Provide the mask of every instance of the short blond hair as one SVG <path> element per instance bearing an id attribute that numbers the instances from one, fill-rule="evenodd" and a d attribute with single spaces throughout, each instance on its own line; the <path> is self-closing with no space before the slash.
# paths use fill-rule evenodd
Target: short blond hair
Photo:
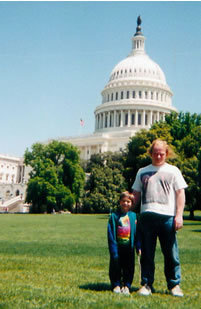
<path id="1" fill-rule="evenodd" d="M 174 158 L 176 155 L 170 145 L 169 146 L 165 140 L 157 139 L 155 139 L 152 143 L 148 150 L 149 155 L 152 156 L 152 153 L 154 148 L 156 144 L 162 144 L 164 148 L 165 148 L 167 160 L 169 158 Z"/>

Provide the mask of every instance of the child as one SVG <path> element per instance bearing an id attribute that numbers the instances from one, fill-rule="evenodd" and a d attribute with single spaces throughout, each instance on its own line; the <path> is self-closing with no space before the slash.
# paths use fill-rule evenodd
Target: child
<path id="1" fill-rule="evenodd" d="M 139 243 L 136 242 L 136 214 L 130 210 L 133 204 L 134 200 L 134 196 L 126 191 L 121 194 L 120 199 L 120 206 L 117 212 L 111 213 L 108 224 L 108 241 L 110 256 L 109 275 L 112 287 L 114 293 L 121 293 L 129 295 L 130 293 L 130 288 L 133 280 L 134 272 L 134 247 L 137 243 L 137 252 L 140 252 Z M 121 286 L 121 280 L 122 282 L 122 289 Z"/>

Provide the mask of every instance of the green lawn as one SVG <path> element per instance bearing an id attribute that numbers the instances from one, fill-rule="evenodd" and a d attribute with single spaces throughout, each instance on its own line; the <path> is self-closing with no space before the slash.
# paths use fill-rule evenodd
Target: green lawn
<path id="1" fill-rule="evenodd" d="M 74 308 L 78 309 L 97 308 L 134 308 L 151 309 L 160 308 L 193 309 L 200 308 L 201 300 L 200 288 L 201 270 L 201 221 L 185 221 L 185 226 L 178 234 L 182 272 L 182 288 L 185 294 L 184 298 L 175 298 L 166 294 L 166 285 L 163 270 L 163 258 L 158 247 L 156 254 L 156 266 L 155 285 L 156 293 L 151 296 L 145 297 L 137 295 L 136 291 L 139 286 L 139 269 L 136 257 L 136 269 L 131 296 L 119 295 L 114 295 L 110 290 L 108 274 L 108 266 L 109 258 L 107 246 L 106 230 L 108 215 L 18 215 L 6 214 L 0 216 L 0 308 L 15 308 L 19 309 L 28 308 Z M 195 214 L 201 216 L 201 212 Z"/>

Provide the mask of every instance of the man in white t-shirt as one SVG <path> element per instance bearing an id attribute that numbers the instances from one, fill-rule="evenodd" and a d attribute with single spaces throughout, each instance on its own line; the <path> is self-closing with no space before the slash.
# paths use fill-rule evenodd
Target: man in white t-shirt
<path id="1" fill-rule="evenodd" d="M 182 297 L 183 293 L 179 286 L 181 279 L 181 274 L 176 235 L 176 231 L 182 228 L 183 224 L 183 213 L 185 202 L 185 194 L 184 190 L 187 185 L 180 171 L 177 167 L 166 163 L 166 159 L 171 157 L 172 151 L 165 141 L 159 140 L 154 140 L 149 150 L 153 163 L 139 170 L 132 188 L 134 192 L 136 205 L 141 198 L 140 224 L 141 236 L 141 282 L 142 286 L 138 292 L 141 295 L 149 295 L 153 292 L 154 273 L 155 267 L 154 260 L 157 237 L 158 237 L 164 257 L 165 269 L 165 274 L 167 282 L 167 286 L 173 296 L 178 296 Z"/>

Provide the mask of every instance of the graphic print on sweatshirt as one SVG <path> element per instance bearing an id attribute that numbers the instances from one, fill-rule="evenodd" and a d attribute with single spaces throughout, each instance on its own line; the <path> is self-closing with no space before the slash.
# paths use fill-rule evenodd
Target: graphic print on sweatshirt
<path id="1" fill-rule="evenodd" d="M 117 231 L 117 240 L 119 245 L 129 245 L 130 241 L 130 223 L 129 216 L 127 215 L 120 217 L 118 222 Z"/>
<path id="2" fill-rule="evenodd" d="M 174 182 L 173 181 L 173 175 L 166 172 L 153 171 L 151 172 L 146 172 L 141 174 L 142 190 L 142 202 L 143 204 L 152 203 L 156 203 L 161 204 L 168 205 L 170 190 L 170 189 Z"/>

